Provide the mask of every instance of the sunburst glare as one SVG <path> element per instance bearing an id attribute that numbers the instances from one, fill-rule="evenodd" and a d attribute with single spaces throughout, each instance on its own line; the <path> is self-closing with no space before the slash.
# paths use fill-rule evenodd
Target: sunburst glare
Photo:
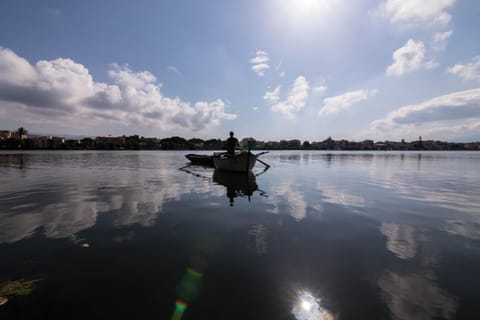
<path id="1" fill-rule="evenodd" d="M 333 320 L 334 318 L 330 312 L 320 305 L 321 299 L 314 297 L 312 293 L 306 290 L 297 293 L 297 298 L 294 305 L 292 309 L 293 314 L 297 320 Z"/>
<path id="2" fill-rule="evenodd" d="M 308 19 L 312 19 L 319 18 L 328 10 L 330 10 L 331 2 L 330 0 L 296 0 L 294 1 L 290 0 L 286 0 L 284 4 L 287 11 L 291 14 L 294 19 L 302 19 L 300 20 Z"/>

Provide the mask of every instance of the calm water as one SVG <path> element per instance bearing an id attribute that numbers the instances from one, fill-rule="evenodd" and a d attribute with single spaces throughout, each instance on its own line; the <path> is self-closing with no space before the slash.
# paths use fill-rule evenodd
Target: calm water
<path id="1" fill-rule="evenodd" d="M 271 152 L 261 158 L 272 166 L 266 173 L 258 162 L 253 176 L 223 174 L 207 168 L 193 166 L 180 170 L 186 163 L 185 152 L 27 152 L 0 154 L 0 280 L 8 302 L 0 307 L 0 319 L 332 319 L 480 319 L 480 153 L 445 153 Z M 13 281 L 29 287 L 28 293 L 6 293 L 5 284 Z"/>

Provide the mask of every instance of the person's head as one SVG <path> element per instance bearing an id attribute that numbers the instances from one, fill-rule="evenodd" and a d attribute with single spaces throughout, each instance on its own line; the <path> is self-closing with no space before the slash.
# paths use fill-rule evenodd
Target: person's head
<path id="1" fill-rule="evenodd" d="M 231 138 L 232 137 L 234 136 L 234 132 L 232 131 L 231 130 L 229 134 Z"/>

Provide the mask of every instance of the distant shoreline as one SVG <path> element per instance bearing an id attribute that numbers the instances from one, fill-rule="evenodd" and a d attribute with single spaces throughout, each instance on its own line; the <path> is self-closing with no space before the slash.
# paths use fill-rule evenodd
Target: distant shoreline
<path id="1" fill-rule="evenodd" d="M 40 137 L 27 137 L 26 130 L 22 129 L 13 134 L 6 130 L 4 136 L 0 136 L 0 150 L 131 150 L 169 150 L 204 151 L 225 150 L 226 140 L 218 139 L 211 139 L 205 140 L 197 138 L 187 139 L 177 136 L 166 138 L 148 138 L 135 135 L 131 136 L 101 137 L 77 139 L 68 139 L 61 137 L 46 136 Z M 240 147 L 244 149 L 259 150 L 320 150 L 371 151 L 480 151 L 480 141 L 474 142 L 449 142 L 433 140 L 424 140 L 420 137 L 416 140 L 408 142 L 404 140 L 398 141 L 383 141 L 365 140 L 361 141 L 335 140 L 330 137 L 322 141 L 302 141 L 298 139 L 274 141 L 259 141 L 251 137 L 240 140 Z"/>

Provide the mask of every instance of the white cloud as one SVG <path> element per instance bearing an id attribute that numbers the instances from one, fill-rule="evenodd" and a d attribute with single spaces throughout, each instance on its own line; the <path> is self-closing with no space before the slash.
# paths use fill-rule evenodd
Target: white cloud
<path id="1" fill-rule="evenodd" d="M 280 94 L 280 90 L 281 86 L 279 85 L 272 91 L 267 91 L 264 96 L 263 98 L 268 101 L 273 102 L 275 102 L 279 100 L 280 99 L 279 94 Z"/>
<path id="2" fill-rule="evenodd" d="M 270 68 L 268 64 L 264 63 L 260 64 L 258 64 L 252 65 L 252 70 L 259 76 L 264 76 L 265 72 Z"/>
<path id="3" fill-rule="evenodd" d="M 293 118 L 295 114 L 305 107 L 309 94 L 309 84 L 304 76 L 298 76 L 295 81 L 293 85 L 289 92 L 289 96 L 286 100 L 279 102 L 270 107 L 273 112 L 278 112 L 285 115 L 290 118 Z"/>
<path id="4" fill-rule="evenodd" d="M 386 118 L 374 121 L 373 125 L 384 127 L 391 127 L 397 125 L 419 123 L 434 121 L 462 119 L 473 118 L 480 118 L 480 88 L 470 90 L 457 92 L 442 96 L 437 97 L 418 104 L 410 105 L 402 107 L 388 114 Z"/>
<path id="5" fill-rule="evenodd" d="M 415 71 L 421 69 L 431 69 L 437 66 L 437 64 L 431 60 L 426 61 L 426 49 L 424 44 L 420 41 L 416 42 L 410 38 L 405 45 L 394 52 L 392 56 L 394 61 L 386 70 L 386 75 L 391 76 L 401 76 Z"/>
<path id="6" fill-rule="evenodd" d="M 316 86 L 312 87 L 312 92 L 315 94 L 319 94 L 319 95 L 323 94 L 327 91 L 328 87 L 323 85 L 318 85 L 320 86 Z"/>
<path id="7" fill-rule="evenodd" d="M 428 26 L 446 26 L 451 20 L 451 14 L 447 11 L 455 4 L 456 0 L 388 0 L 380 4 L 376 12 L 387 18 L 392 23 L 407 26 L 417 26 L 421 25 Z"/>
<path id="8" fill-rule="evenodd" d="M 466 80 L 480 80 L 480 55 L 475 57 L 474 57 L 470 63 L 464 64 L 456 64 L 453 66 L 447 69 L 447 72 L 453 74 L 457 75 L 462 78 Z"/>
<path id="9" fill-rule="evenodd" d="M 377 90 L 358 90 L 356 91 L 347 92 L 341 95 L 330 97 L 323 100 L 324 105 L 322 107 L 319 112 L 319 115 L 322 116 L 331 114 L 335 114 L 341 111 L 349 108 L 353 105 L 357 103 L 365 100 L 377 94 Z"/>
<path id="10" fill-rule="evenodd" d="M 257 51 L 255 57 L 249 60 L 250 63 L 253 64 L 265 63 L 269 61 L 268 53 L 265 51 Z"/>
<path id="11" fill-rule="evenodd" d="M 251 65 L 252 70 L 259 76 L 263 76 L 265 73 L 270 67 L 268 63 L 270 60 L 269 56 L 268 58 L 268 53 L 264 51 L 257 51 L 255 57 L 249 60 L 249 62 Z"/>
<path id="12" fill-rule="evenodd" d="M 434 33 L 432 41 L 433 42 L 432 47 L 435 51 L 441 51 L 446 49 L 448 40 L 451 36 L 453 33 L 452 29 L 448 31 Z"/>
<path id="13" fill-rule="evenodd" d="M 176 128 L 185 128 L 193 130 L 199 130 L 218 125 L 223 120 L 235 119 L 237 115 L 226 112 L 225 103 L 218 99 L 212 102 L 199 101 L 192 104 L 179 99 L 166 97 L 161 92 L 161 85 L 149 71 L 134 72 L 127 66 L 112 65 L 109 71 L 113 84 L 95 82 L 89 72 L 84 66 L 69 59 L 60 58 L 48 61 L 39 61 L 33 65 L 7 48 L 0 48 L 0 102 L 0 113 L 31 121 L 39 120 L 73 126 L 97 125 L 107 122 L 112 122 L 124 125 L 136 124 L 140 123 L 165 130 Z"/>
<path id="14" fill-rule="evenodd" d="M 409 138 L 418 137 L 419 135 L 426 136 L 434 136 L 437 138 L 441 138 L 445 137 L 450 140 L 452 139 L 473 136 L 478 136 L 480 128 L 480 88 L 457 92 L 437 97 L 418 104 L 404 106 L 389 113 L 385 118 L 376 120 L 372 122 L 372 128 L 376 134 L 387 134 Z"/>
<path id="15" fill-rule="evenodd" d="M 179 69 L 174 66 L 170 65 L 168 65 L 167 68 L 168 71 L 175 73 L 178 75 L 181 75 L 181 73 Z"/>
<path id="16" fill-rule="evenodd" d="M 280 77 L 284 77 L 286 75 L 285 71 L 280 71 L 282 67 L 283 63 L 283 58 L 282 58 L 279 63 L 276 67 L 277 68 L 275 68 L 278 73 L 278 74 Z"/>

